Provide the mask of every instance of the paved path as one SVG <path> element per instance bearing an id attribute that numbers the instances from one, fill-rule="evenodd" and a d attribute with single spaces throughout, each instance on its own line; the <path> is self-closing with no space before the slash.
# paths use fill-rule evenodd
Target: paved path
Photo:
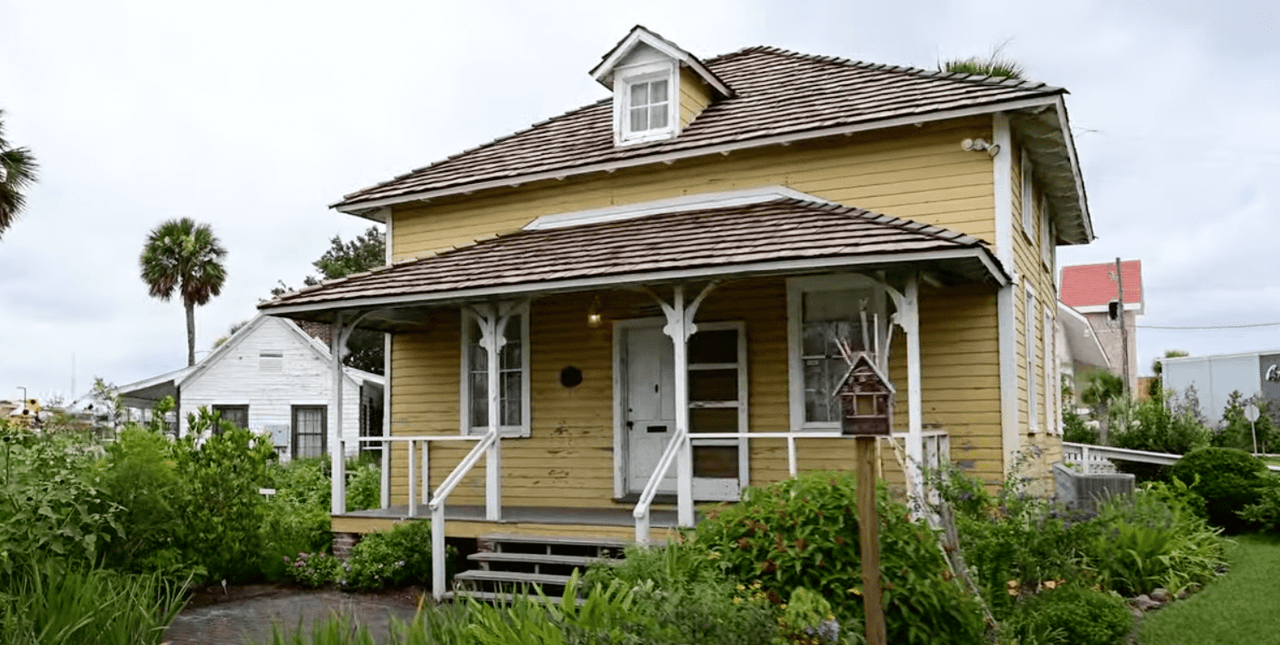
<path id="1" fill-rule="evenodd" d="M 336 612 L 353 616 L 380 640 L 386 637 L 391 615 L 406 621 L 411 620 L 416 610 L 419 592 L 411 590 L 389 594 L 370 595 L 323 591 L 308 591 L 271 587 L 238 588 L 223 600 L 214 595 L 198 596 L 174 621 L 166 633 L 164 642 L 174 645 L 243 645 L 269 642 L 274 623 L 291 632 L 300 625 L 308 628 L 318 618 L 326 617 Z"/>

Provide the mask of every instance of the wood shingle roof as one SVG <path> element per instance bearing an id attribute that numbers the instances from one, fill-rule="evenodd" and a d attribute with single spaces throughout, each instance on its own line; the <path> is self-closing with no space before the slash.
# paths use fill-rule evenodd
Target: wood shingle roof
<path id="1" fill-rule="evenodd" d="M 1063 89 L 1039 83 L 857 62 L 838 58 L 807 55 L 769 47 L 752 47 L 708 60 L 705 67 L 732 88 L 735 95 L 711 104 L 674 139 L 640 145 L 618 146 L 614 144 L 612 99 L 605 99 L 371 187 L 347 195 L 333 207 L 353 213 L 435 191 L 461 190 L 479 185 L 620 162 L 637 162 L 674 153 L 707 154 L 719 147 L 823 130 L 962 110 L 990 108 L 1030 99 L 1047 99 L 1066 93 Z"/>
<path id="2" fill-rule="evenodd" d="M 260 306 L 269 314 L 456 300 L 496 293 L 536 293 L 554 290 L 643 283 L 665 277 L 746 275 L 844 266 L 887 267 L 899 262 L 935 263 L 937 272 L 960 281 L 1003 280 L 985 242 L 950 230 L 849 207 L 792 198 L 783 198 L 749 204 L 647 215 L 630 219 L 541 230 L 523 230 L 366 273 L 358 274 L 285 295 Z"/>

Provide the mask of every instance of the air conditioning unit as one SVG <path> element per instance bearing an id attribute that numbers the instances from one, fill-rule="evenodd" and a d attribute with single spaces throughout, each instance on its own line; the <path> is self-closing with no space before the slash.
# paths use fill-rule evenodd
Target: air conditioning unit
<path id="1" fill-rule="evenodd" d="M 1116 496 L 1133 494 L 1135 486 L 1135 475 L 1122 473 L 1086 474 L 1075 471 L 1071 467 L 1058 463 L 1053 466 L 1058 501 L 1062 502 L 1068 509 L 1085 511 L 1091 514 L 1096 513 L 1099 501 Z"/>

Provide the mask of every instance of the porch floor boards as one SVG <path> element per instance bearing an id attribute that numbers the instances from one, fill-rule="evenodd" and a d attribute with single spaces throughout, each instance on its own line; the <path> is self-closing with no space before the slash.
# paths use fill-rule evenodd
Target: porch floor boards
<path id="1" fill-rule="evenodd" d="M 453 505 L 445 504 L 445 521 L 482 522 L 493 524 L 527 524 L 626 527 L 634 527 L 635 521 L 631 506 L 616 508 L 503 506 L 502 519 L 496 522 L 488 522 L 485 517 L 485 507 L 481 505 Z M 407 505 L 402 504 L 386 508 L 347 512 L 333 517 L 338 518 L 397 520 L 414 519 L 431 519 L 431 509 L 425 504 L 416 505 L 416 514 L 410 517 Z M 650 525 L 655 528 L 672 528 L 678 525 L 677 511 L 655 509 L 651 511 Z"/>

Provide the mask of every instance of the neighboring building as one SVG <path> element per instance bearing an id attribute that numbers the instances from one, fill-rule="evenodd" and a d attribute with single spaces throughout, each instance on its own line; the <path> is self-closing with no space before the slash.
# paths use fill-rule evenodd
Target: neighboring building
<path id="1" fill-rule="evenodd" d="M 1235 354 L 1162 358 L 1162 385 L 1165 390 L 1184 396 L 1188 389 L 1194 387 L 1200 412 L 1212 426 L 1221 426 L 1224 411 L 1233 392 L 1238 392 L 1246 399 L 1255 397 L 1269 401 L 1271 411 L 1280 411 L 1280 350 L 1265 352 L 1249 352 Z"/>
<path id="2" fill-rule="evenodd" d="M 1061 276 L 1061 302 L 1084 316 L 1106 355 L 1107 363 L 1115 374 L 1123 376 L 1126 354 L 1119 319 L 1111 319 L 1110 303 L 1118 300 L 1118 284 L 1115 274 L 1115 263 L 1063 266 Z M 1124 295 L 1123 318 L 1127 331 L 1127 359 L 1129 367 L 1128 387 L 1131 392 L 1138 391 L 1138 375 L 1136 317 L 1145 313 L 1140 260 L 1121 261 Z"/>
<path id="3" fill-rule="evenodd" d="M 1074 391 L 1079 392 L 1079 379 L 1082 375 L 1095 370 L 1111 370 L 1111 364 L 1088 318 L 1068 305 L 1059 302 L 1057 308 L 1057 318 L 1056 353 L 1061 374 L 1071 383 Z"/>
<path id="4" fill-rule="evenodd" d="M 832 394 L 848 368 L 838 347 L 873 352 L 897 393 L 893 433 L 913 464 L 938 455 L 996 486 L 1028 455 L 1022 472 L 1044 477 L 1061 452 L 1055 330 L 1055 246 L 1087 243 L 1094 237 L 1061 89 L 1031 82 L 860 63 L 757 46 L 704 61 L 638 26 L 591 71 L 613 96 L 343 198 L 337 210 L 386 223 L 389 267 L 329 282 L 262 305 L 270 315 L 386 331 L 391 436 L 451 439 L 431 442 L 425 492 L 455 474 L 473 439 L 486 448 L 490 470 L 461 478 L 447 508 L 482 507 L 484 512 L 450 516 L 447 535 L 472 538 L 489 531 L 629 536 L 632 509 L 643 491 L 672 495 L 682 525 L 693 523 L 693 501 L 735 500 L 744 487 L 786 479 L 791 469 L 788 443 L 778 432 L 797 437 L 796 469 L 851 469 L 853 442 L 839 440 L 840 416 Z M 397 445 L 391 464 L 391 502 L 422 501 L 416 473 L 426 459 Z M 383 529 L 407 510 L 346 514 L 335 494 L 335 532 Z M 880 463 L 889 480 L 905 481 L 887 442 Z"/>
<path id="5" fill-rule="evenodd" d="M 125 408 L 149 409 L 163 397 L 172 396 L 179 405 L 173 418 L 179 433 L 185 435 L 189 429 L 186 416 L 203 406 L 220 413 L 222 418 L 255 431 L 271 434 L 283 457 L 299 456 L 310 457 L 326 455 L 331 439 L 327 430 L 336 413 L 332 395 L 334 383 L 330 350 L 291 321 L 259 314 L 196 365 L 116 388 L 116 392 Z M 343 396 L 349 403 L 343 407 L 344 434 L 349 440 L 361 435 L 382 434 L 383 377 L 344 367 Z M 355 442 L 348 444 L 348 454 L 356 452 Z"/>

